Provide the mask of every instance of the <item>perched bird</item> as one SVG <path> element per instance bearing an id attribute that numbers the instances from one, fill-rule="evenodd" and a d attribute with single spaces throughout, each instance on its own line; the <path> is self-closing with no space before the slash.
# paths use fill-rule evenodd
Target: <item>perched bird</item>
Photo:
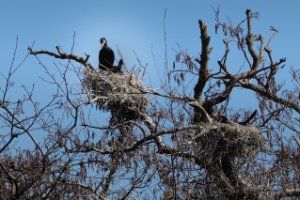
<path id="1" fill-rule="evenodd" d="M 122 75 L 122 67 L 124 63 L 123 59 L 120 59 L 117 66 L 113 66 L 113 70 L 111 70 L 115 73 L 121 73 Z"/>
<path id="2" fill-rule="evenodd" d="M 113 50 L 108 46 L 107 41 L 104 37 L 100 39 L 101 48 L 99 54 L 99 68 L 103 70 L 111 70 L 113 69 L 113 65 L 115 57 Z"/>

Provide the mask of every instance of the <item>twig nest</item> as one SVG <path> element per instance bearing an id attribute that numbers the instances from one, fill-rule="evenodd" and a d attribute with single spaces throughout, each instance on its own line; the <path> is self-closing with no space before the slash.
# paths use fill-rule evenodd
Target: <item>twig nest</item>
<path id="1" fill-rule="evenodd" d="M 90 99 L 96 102 L 97 108 L 102 110 L 109 111 L 118 118 L 118 123 L 129 120 L 135 120 L 141 117 L 140 113 L 145 113 L 147 105 L 149 100 L 147 98 L 142 92 L 142 82 L 137 74 L 128 74 L 114 73 L 110 71 L 106 70 L 97 71 L 90 69 L 86 69 L 85 72 L 84 85 L 88 91 Z"/>
<path id="2" fill-rule="evenodd" d="M 265 141 L 263 136 L 258 128 L 252 125 L 241 125 L 237 123 L 223 123 L 216 122 L 203 125 L 200 130 L 202 130 L 193 138 L 199 146 L 199 152 L 210 152 L 216 156 L 218 155 L 225 154 L 235 157 L 236 156 L 243 157 L 255 154 L 259 149 L 264 150 L 265 148 Z"/>

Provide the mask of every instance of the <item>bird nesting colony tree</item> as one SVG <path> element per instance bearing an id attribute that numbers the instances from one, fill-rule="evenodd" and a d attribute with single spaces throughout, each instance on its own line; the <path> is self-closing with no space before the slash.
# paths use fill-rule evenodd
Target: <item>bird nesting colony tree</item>
<path id="1" fill-rule="evenodd" d="M 220 21 L 217 10 L 215 32 L 221 28 L 225 52 L 211 67 L 209 63 L 212 50 L 206 24 L 199 20 L 201 47 L 201 53 L 195 61 L 185 52 L 178 52 L 172 68 L 166 68 L 168 80 L 163 85 L 161 90 L 144 89 L 140 78 L 136 74 L 117 73 L 107 70 L 97 71 L 88 61 L 89 57 L 80 57 L 62 52 L 57 46 L 57 52 L 28 50 L 33 55 L 45 54 L 57 58 L 80 63 L 81 72 L 77 74 L 80 80 L 80 89 L 71 94 L 72 85 L 67 82 L 67 71 L 75 72 L 68 63 L 65 71 L 61 72 L 62 81 L 58 81 L 46 70 L 50 77 L 59 89 L 48 109 L 34 109 L 38 113 L 36 117 L 25 118 L 29 120 L 43 116 L 47 117 L 37 120 L 50 136 L 45 143 L 46 152 L 41 148 L 37 148 L 43 156 L 42 165 L 59 162 L 57 166 L 45 166 L 39 178 L 48 180 L 50 175 L 54 182 L 44 186 L 45 181 L 41 179 L 41 184 L 31 184 L 28 194 L 40 191 L 39 186 L 45 187 L 50 199 L 53 190 L 62 199 L 70 194 L 67 187 L 65 197 L 56 183 L 70 186 L 77 196 L 93 199 L 218 199 L 273 199 L 289 196 L 300 196 L 300 190 L 289 186 L 299 186 L 299 148 L 292 148 L 282 141 L 282 126 L 288 127 L 297 136 L 299 128 L 299 118 L 295 118 L 300 112 L 298 96 L 300 85 L 300 72 L 294 72 L 293 77 L 298 85 L 295 89 L 281 93 L 283 87 L 275 82 L 275 76 L 285 62 L 285 58 L 275 60 L 271 55 L 270 44 L 277 30 L 272 27 L 272 35 L 265 46 L 263 36 L 252 33 L 252 19 L 257 18 L 256 14 L 247 9 L 245 18 L 236 26 Z M 230 107 L 231 98 L 240 98 L 231 94 L 236 87 L 256 94 L 257 111 L 245 110 Z M 25 117 L 16 120 L 17 115 L 13 115 L 4 99 L 0 104 L 0 108 L 6 112 L 6 116 L 11 116 L 12 125 L 7 128 L 24 129 L 23 133 L 28 133 L 31 127 L 31 121 L 22 126 Z M 19 171 L 11 167 L 12 175 L 0 162 L 4 174 L 8 174 L 7 183 L 15 187 L 20 185 L 21 195 L 25 194 L 21 180 L 17 179 Z M 237 50 L 246 64 L 236 73 L 236 63 L 229 62 L 229 55 L 237 55 L 229 50 Z M 96 112 L 107 111 L 111 114 L 110 122 L 90 119 L 99 117 L 91 114 L 92 105 L 98 106 Z M 52 122 L 50 118 L 56 116 L 55 109 L 62 110 L 62 117 Z M 8 137 L 8 144 L 17 137 L 13 131 Z M 57 124 L 62 119 L 67 121 L 66 115 L 70 118 L 66 123 Z M 44 172 L 49 169 L 55 169 L 58 173 Z M 48 140 L 52 142 L 55 151 L 50 148 Z M 31 94 L 28 90 L 29 97 L 24 100 L 32 101 Z M 194 88 L 192 98 L 187 92 Z M 268 159 L 261 159 L 258 155 L 266 155 Z M 191 89 L 191 80 L 196 80 Z M 154 96 L 149 104 L 150 94 Z M 5 123 L 10 120 L 4 116 Z M 265 154 L 266 149 L 273 152 Z M 17 193 L 9 196 L 19 197 Z M 15 190 L 12 186 L 8 193 Z M 74 171 L 78 174 L 74 179 Z M 13 103 L 19 106 L 23 103 Z M 294 183 L 287 186 L 287 182 Z M 54 158 L 56 162 L 50 162 Z"/>

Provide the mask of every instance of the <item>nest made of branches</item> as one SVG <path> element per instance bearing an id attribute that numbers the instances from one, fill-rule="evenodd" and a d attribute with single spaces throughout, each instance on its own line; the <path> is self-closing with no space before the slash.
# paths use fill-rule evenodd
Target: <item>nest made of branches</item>
<path id="1" fill-rule="evenodd" d="M 130 120 L 136 120 L 142 117 L 141 113 L 145 113 L 147 105 L 149 101 L 145 94 L 142 93 L 143 89 L 142 82 L 137 74 L 114 73 L 109 70 L 104 70 L 98 71 L 90 69 L 85 69 L 83 82 L 85 87 L 88 91 L 90 98 L 95 100 L 98 109 L 106 111 L 110 111 L 114 117 L 115 121 L 114 123 L 119 123 Z"/>
<path id="2" fill-rule="evenodd" d="M 201 125 L 200 132 L 198 132 L 194 138 L 198 147 L 198 152 L 210 152 L 211 155 L 219 155 L 226 154 L 235 157 L 245 157 L 256 154 L 259 149 L 264 150 L 265 148 L 265 141 L 260 130 L 253 125 L 242 125 L 238 123 L 226 123 L 214 122 Z"/>

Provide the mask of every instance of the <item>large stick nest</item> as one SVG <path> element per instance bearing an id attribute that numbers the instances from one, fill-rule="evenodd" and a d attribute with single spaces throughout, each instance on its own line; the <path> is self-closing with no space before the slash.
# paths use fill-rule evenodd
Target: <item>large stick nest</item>
<path id="1" fill-rule="evenodd" d="M 94 71 L 96 70 L 86 69 L 85 71 L 84 84 L 88 91 L 91 98 L 96 100 L 97 108 L 106 111 L 110 111 L 112 115 L 114 120 L 113 124 L 124 122 L 130 120 L 136 120 L 141 118 L 141 113 L 145 113 L 147 105 L 149 101 L 145 95 L 141 92 L 143 88 L 141 80 L 137 74 L 128 74 L 114 73 L 108 70 Z"/>
<path id="2" fill-rule="evenodd" d="M 259 150 L 265 151 L 265 141 L 260 130 L 252 124 L 244 125 L 232 122 L 226 123 L 214 122 L 201 125 L 200 129 L 193 139 L 195 142 L 195 152 L 199 158 L 201 158 L 205 167 L 209 170 L 209 177 L 213 179 L 216 184 L 216 188 L 212 183 L 211 188 L 214 192 L 219 189 L 224 192 L 235 196 L 239 196 L 239 199 L 254 199 L 255 195 L 254 191 L 249 181 L 247 181 L 247 176 L 239 171 L 240 168 L 244 161 L 249 161 L 250 156 L 255 156 Z M 240 158 L 242 159 L 235 159 Z"/>
<path id="3" fill-rule="evenodd" d="M 265 141 L 262 135 L 260 130 L 256 127 L 252 125 L 243 125 L 236 123 L 225 123 L 215 122 L 213 123 L 209 123 L 202 126 L 199 133 L 193 138 L 199 146 L 199 151 L 219 153 L 225 153 L 235 157 L 236 156 L 246 156 L 250 154 L 254 154 L 260 149 L 265 149 Z"/>

